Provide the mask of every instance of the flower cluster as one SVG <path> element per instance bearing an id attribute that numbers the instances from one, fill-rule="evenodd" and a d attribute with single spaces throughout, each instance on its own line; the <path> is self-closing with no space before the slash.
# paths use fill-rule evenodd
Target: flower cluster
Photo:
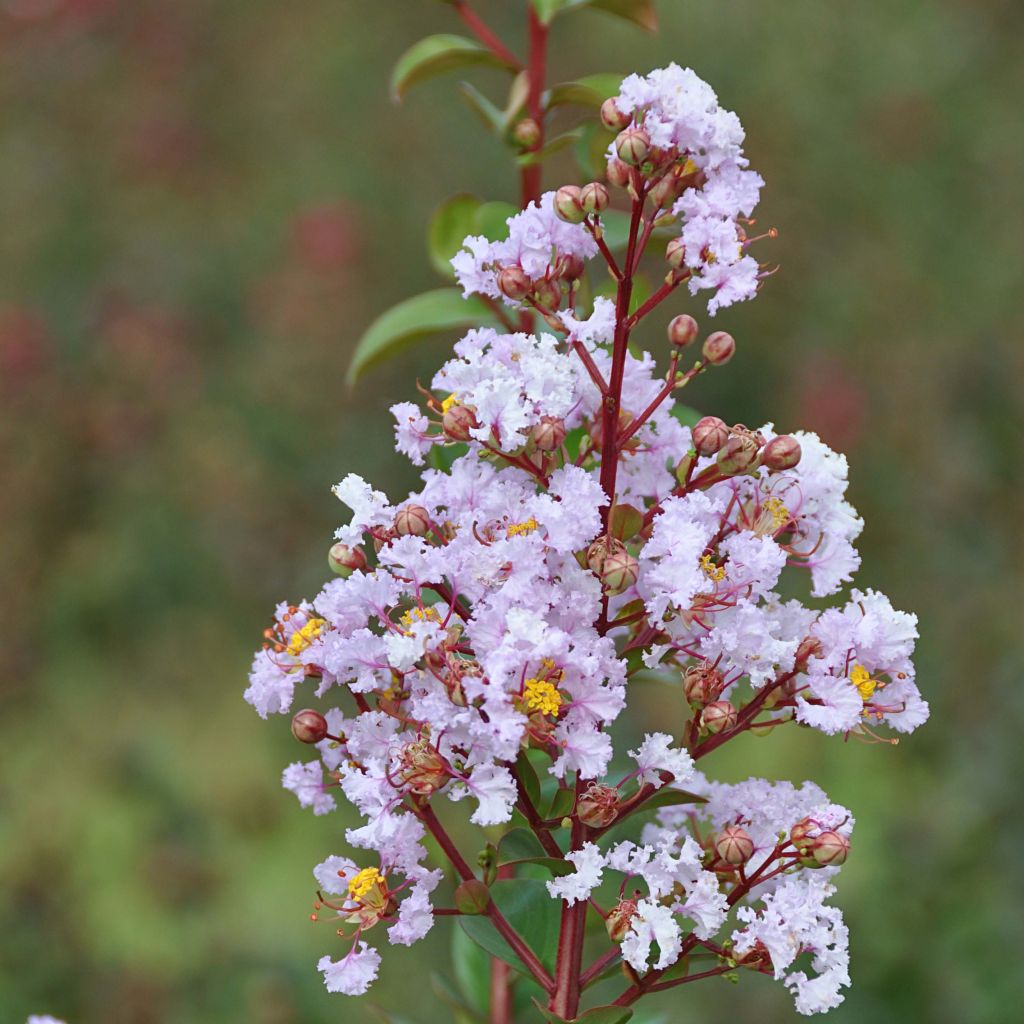
<path id="1" fill-rule="evenodd" d="M 443 801 L 469 801 L 469 820 L 477 826 L 527 825 L 552 859 L 566 861 L 546 888 L 570 917 L 612 897 L 603 914 L 613 949 L 636 973 L 638 995 L 698 945 L 726 970 L 747 969 L 785 980 L 803 1014 L 830 1008 L 848 983 L 846 935 L 838 910 L 824 904 L 849 847 L 853 818 L 812 784 L 709 784 L 695 763 L 740 733 L 795 724 L 872 741 L 912 730 L 928 717 L 910 664 L 916 622 L 875 591 L 857 591 L 824 612 L 782 595 L 782 580 L 803 574 L 815 598 L 837 594 L 860 565 L 854 544 L 863 524 L 846 498 L 847 462 L 815 436 L 688 417 L 672 396 L 699 374 L 730 359 L 736 343 L 721 331 L 708 337 L 692 370 L 679 370 L 680 354 L 700 333 L 691 317 L 677 317 L 668 328 L 673 353 L 664 375 L 650 353 L 629 350 L 629 332 L 649 310 L 628 313 L 627 271 L 601 249 L 620 291 L 616 303 L 598 297 L 585 317 L 553 282 L 579 279 L 577 262 L 598 254 L 607 192 L 561 189 L 511 219 L 503 243 L 470 238 L 453 263 L 464 289 L 540 309 L 547 330 L 470 330 L 438 373 L 422 404 L 395 405 L 397 448 L 423 469 L 420 488 L 396 503 L 353 474 L 334 489 L 352 515 L 338 530 L 328 561 L 336 575 L 310 602 L 280 606 L 252 666 L 246 698 L 262 716 L 291 712 L 297 688 L 329 705 L 296 713 L 291 728 L 318 756 L 284 769 L 283 784 L 318 815 L 332 811 L 342 795 L 365 819 L 345 834 L 360 859 L 334 856 L 317 867 L 317 917 L 331 919 L 351 943 L 344 957 L 319 962 L 330 991 L 362 994 L 376 976 L 381 956 L 363 937 L 383 922 L 390 943 L 409 944 L 425 936 L 435 920 L 430 898 L 443 874 L 426 866 L 428 833 L 440 842 L 464 884 L 480 884 L 437 818 Z M 745 169 L 740 124 L 693 73 L 675 67 L 629 79 L 603 116 L 621 129 L 614 159 L 623 162 L 635 205 L 629 258 L 638 262 L 651 226 L 667 207 L 682 218 L 682 260 L 663 289 L 715 287 L 712 307 L 749 295 L 757 275 L 739 224 L 756 200 L 761 179 Z M 620 760 L 608 731 L 626 707 L 630 679 L 651 671 L 678 682 L 678 722 L 649 733 Z M 567 811 L 546 821 L 527 781 L 538 769 Z M 485 912 L 522 957 L 514 931 L 493 906 Z M 631 816 L 659 806 L 657 822 Z M 806 952 L 813 976 L 793 965 Z"/>

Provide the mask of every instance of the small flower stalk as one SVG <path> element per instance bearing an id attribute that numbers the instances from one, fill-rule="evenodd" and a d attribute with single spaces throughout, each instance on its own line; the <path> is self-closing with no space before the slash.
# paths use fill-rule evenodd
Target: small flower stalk
<path id="1" fill-rule="evenodd" d="M 698 376 L 742 363 L 743 346 L 723 329 L 708 333 L 677 303 L 700 298 L 709 316 L 754 297 L 768 274 L 749 231 L 764 182 L 748 165 L 741 122 L 693 71 L 674 65 L 625 79 L 593 121 L 609 137 L 604 178 L 540 191 L 539 162 L 523 161 L 524 202 L 497 239 L 471 232 L 450 263 L 464 296 L 482 296 L 495 319 L 465 333 L 417 401 L 394 405 L 396 449 L 424 471 L 416 491 L 397 501 L 350 473 L 333 490 L 346 510 L 327 559 L 331 576 L 311 601 L 280 605 L 254 658 L 245 697 L 261 716 L 286 715 L 307 756 L 284 768 L 283 785 L 317 816 L 349 804 L 361 819 L 344 833 L 345 848 L 316 867 L 315 920 L 332 922 L 336 949 L 318 962 L 328 991 L 360 996 L 379 974 L 383 946 L 419 942 L 445 917 L 477 918 L 503 940 L 518 973 L 536 982 L 548 1020 L 572 1021 L 598 1002 L 628 1008 L 648 994 L 706 976 L 767 976 L 783 983 L 804 1015 L 836 1007 L 849 983 L 847 931 L 831 899 L 840 867 L 856 852 L 853 815 L 814 785 L 751 779 L 724 785 L 704 773 L 718 747 L 736 741 L 754 758 L 760 748 L 747 737 L 809 727 L 827 736 L 893 742 L 929 717 L 913 675 L 916 620 L 872 589 L 847 589 L 861 563 L 854 544 L 864 524 L 846 499 L 848 463 L 812 433 L 748 427 L 711 414 L 693 417 L 677 400 Z M 526 96 L 508 141 L 521 155 L 542 153 L 547 127 L 543 73 L 547 24 L 531 6 Z M 522 907 L 558 931 L 557 958 L 546 961 L 524 938 Z M 657 722 L 643 722 L 631 696 L 644 675 L 667 682 Z M 474 14 L 468 25 L 508 65 L 512 56 Z M 633 287 L 643 265 L 662 285 L 638 302 Z M 490 1010 L 495 1024 L 510 1020 L 500 998 Z M 468 825 L 480 833 L 472 846 L 455 843 Z"/>

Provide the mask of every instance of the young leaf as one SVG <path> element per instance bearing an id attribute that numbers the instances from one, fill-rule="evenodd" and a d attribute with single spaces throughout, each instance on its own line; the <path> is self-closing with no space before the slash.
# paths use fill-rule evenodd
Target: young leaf
<path id="1" fill-rule="evenodd" d="M 470 83 L 464 81 L 459 84 L 459 93 L 487 129 L 497 134 L 503 133 L 506 127 L 505 117 L 502 111 L 483 94 Z"/>
<path id="2" fill-rule="evenodd" d="M 544 883 L 533 879 L 511 879 L 497 881 L 490 889 L 493 899 L 504 916 L 537 956 L 548 971 L 553 973 L 558 941 L 561 904 L 550 896 Z M 495 929 L 489 918 L 482 917 L 459 917 L 459 924 L 466 934 L 491 954 L 498 957 L 523 973 L 528 973 L 513 951 Z"/>
<path id="3" fill-rule="evenodd" d="M 572 789 L 565 789 L 559 788 L 555 793 L 550 807 L 546 816 L 549 818 L 562 818 L 572 813 L 575 801 L 575 795 Z"/>
<path id="4" fill-rule="evenodd" d="M 433 987 L 440 997 L 451 1006 L 464 1012 L 468 1011 L 483 1018 L 487 1014 L 489 1003 L 490 957 L 460 929 L 452 928 L 452 956 L 455 979 L 459 991 L 454 991 L 450 982 L 441 975 L 432 975 Z"/>
<path id="5" fill-rule="evenodd" d="M 506 66 L 484 45 L 466 37 L 452 34 L 435 34 L 420 40 L 407 50 L 399 59 L 393 68 L 390 84 L 391 95 L 396 102 L 401 100 L 407 91 L 415 85 L 453 70 L 483 64 Z"/>
<path id="6" fill-rule="evenodd" d="M 632 22 L 649 31 L 656 31 L 658 26 L 658 20 L 653 0 L 587 0 L 587 5 L 595 9 L 600 10 Z"/>
<path id="7" fill-rule="evenodd" d="M 620 540 L 629 540 L 642 528 L 644 515 L 632 505 L 626 504 L 615 504 L 611 510 L 609 517 L 609 527 L 613 536 Z"/>
<path id="8" fill-rule="evenodd" d="M 402 301 L 380 316 L 370 325 L 357 344 L 347 375 L 347 382 L 351 385 L 369 368 L 380 363 L 409 345 L 432 335 L 450 331 L 464 330 L 477 326 L 502 326 L 490 307 L 480 298 L 463 299 L 460 292 L 452 288 L 443 288 L 421 294 Z"/>
<path id="9" fill-rule="evenodd" d="M 540 798 L 540 782 L 535 768 L 525 751 L 520 751 L 516 763 L 516 770 L 523 787 L 530 802 L 536 807 Z"/>
<path id="10" fill-rule="evenodd" d="M 513 829 L 502 837 L 498 845 L 498 851 L 499 863 L 507 863 L 528 860 L 540 856 L 545 856 L 545 852 L 539 841 L 533 833 L 526 829 Z"/>
<path id="11" fill-rule="evenodd" d="M 475 218 L 477 211 L 482 204 L 480 199 L 470 194 L 462 193 L 451 197 L 435 209 L 428 226 L 428 253 L 432 265 L 447 278 L 452 276 L 451 258 L 458 252 L 467 236 L 475 233 Z"/>
<path id="12" fill-rule="evenodd" d="M 526 152 L 518 156 L 516 161 L 518 166 L 523 167 L 532 165 L 541 162 L 549 156 L 577 142 L 583 136 L 583 127 L 578 127 L 559 135 L 549 141 L 539 150 Z"/>
<path id="13" fill-rule="evenodd" d="M 616 73 L 599 73 L 554 86 L 547 95 L 546 105 L 549 109 L 558 106 L 571 104 L 599 108 L 605 100 L 618 94 L 624 76 Z"/>

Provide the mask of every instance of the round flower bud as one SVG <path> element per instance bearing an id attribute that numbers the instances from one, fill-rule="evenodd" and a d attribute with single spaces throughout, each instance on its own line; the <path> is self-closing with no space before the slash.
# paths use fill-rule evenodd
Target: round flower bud
<path id="1" fill-rule="evenodd" d="M 578 224 L 582 222 L 586 215 L 581 202 L 581 190 L 578 186 L 568 185 L 558 189 L 554 198 L 554 208 L 559 218 L 572 224 Z"/>
<path id="2" fill-rule="evenodd" d="M 816 862 L 822 866 L 837 866 L 842 864 L 846 861 L 850 847 L 850 843 L 847 837 L 838 831 L 828 830 L 822 832 L 816 837 L 811 845 L 812 854 Z"/>
<path id="3" fill-rule="evenodd" d="M 711 733 L 715 734 L 733 729 L 736 725 L 738 720 L 737 711 L 729 700 L 717 700 L 707 705 L 701 715 L 701 725 Z"/>
<path id="4" fill-rule="evenodd" d="M 710 456 L 720 451 L 729 439 L 729 428 L 720 418 L 713 416 L 705 416 L 698 421 L 692 429 L 691 434 L 694 447 L 698 453 L 704 456 Z"/>
<path id="5" fill-rule="evenodd" d="M 611 157 L 607 164 L 606 173 L 606 177 L 609 183 L 615 186 L 624 188 L 628 185 L 630 178 L 630 167 L 617 157 Z"/>
<path id="6" fill-rule="evenodd" d="M 561 418 L 550 416 L 543 416 L 539 422 L 531 429 L 531 438 L 538 449 L 548 452 L 554 451 L 561 447 L 566 437 L 566 431 L 564 422 Z"/>
<path id="7" fill-rule="evenodd" d="M 614 99 L 610 98 L 605 100 L 600 109 L 600 117 L 603 124 L 612 131 L 620 131 L 628 126 L 631 120 L 631 116 L 624 113 L 619 109 Z"/>
<path id="8" fill-rule="evenodd" d="M 682 179 L 671 173 L 662 176 L 649 192 L 649 197 L 656 209 L 661 209 L 671 205 L 685 191 Z"/>
<path id="9" fill-rule="evenodd" d="M 666 260 L 672 268 L 678 270 L 682 269 L 685 263 L 685 246 L 682 238 L 674 238 L 667 243 L 666 252 Z"/>
<path id="10" fill-rule="evenodd" d="M 693 706 L 702 707 L 716 701 L 724 686 L 724 680 L 720 671 L 714 666 L 706 661 L 698 665 L 690 665 L 683 674 L 683 687 L 686 698 Z"/>
<path id="11" fill-rule="evenodd" d="M 544 309 L 555 310 L 559 308 L 562 296 L 561 289 L 555 281 L 546 278 L 537 282 L 534 289 L 534 296 L 538 305 Z"/>
<path id="12" fill-rule="evenodd" d="M 291 724 L 291 729 L 294 737 L 302 743 L 311 744 L 320 743 L 328 734 L 328 725 L 326 719 L 320 712 L 312 709 L 306 709 L 294 714 Z"/>
<path id="13" fill-rule="evenodd" d="M 472 409 L 464 405 L 454 404 L 443 414 L 442 424 L 445 435 L 451 440 L 459 442 L 467 442 L 471 439 L 470 430 L 480 426 Z"/>
<path id="14" fill-rule="evenodd" d="M 606 186 L 597 182 L 592 182 L 583 186 L 580 192 L 580 200 L 583 210 L 588 214 L 600 213 L 608 206 L 610 199 Z"/>
<path id="15" fill-rule="evenodd" d="M 620 900 L 619 904 L 612 908 L 605 921 L 607 932 L 612 942 L 621 943 L 628 933 L 633 918 L 636 914 L 637 908 L 635 901 L 629 900 Z"/>
<path id="16" fill-rule="evenodd" d="M 483 882 L 475 878 L 470 878 L 460 884 L 455 890 L 454 899 L 455 906 L 463 915 L 478 915 L 486 913 L 488 907 L 491 901 L 491 896 L 488 888 Z"/>
<path id="17" fill-rule="evenodd" d="M 720 858 L 727 863 L 736 866 L 742 865 L 748 861 L 754 852 L 754 844 L 750 835 L 740 826 L 733 825 L 725 827 L 715 840 L 715 851 Z"/>
<path id="18" fill-rule="evenodd" d="M 585 271 L 585 264 L 582 258 L 575 254 L 565 254 L 559 257 L 556 265 L 558 276 L 568 281 L 575 281 L 580 279 L 583 275 Z"/>
<path id="19" fill-rule="evenodd" d="M 597 828 L 602 828 L 612 823 L 617 817 L 620 803 L 620 798 L 617 790 L 613 787 L 593 782 L 581 796 L 576 806 L 576 813 L 579 820 L 586 825 Z"/>
<path id="20" fill-rule="evenodd" d="M 781 471 L 794 468 L 799 464 L 801 457 L 801 447 L 798 441 L 790 435 L 780 435 L 768 442 L 762 452 L 761 461 L 764 466 L 773 471 Z"/>
<path id="21" fill-rule="evenodd" d="M 394 528 L 398 536 L 423 536 L 430 530 L 430 517 L 428 512 L 424 507 L 417 505 L 410 505 L 399 510 L 395 517 Z"/>
<path id="22" fill-rule="evenodd" d="M 531 118 L 524 118 L 517 123 L 513 129 L 512 135 L 517 144 L 526 150 L 534 148 L 541 141 L 541 129 L 537 121 Z"/>
<path id="23" fill-rule="evenodd" d="M 642 163 L 650 151 L 650 137 L 644 129 L 633 126 L 628 128 L 621 132 L 615 141 L 615 149 L 620 159 L 628 165 L 636 166 Z"/>
<path id="24" fill-rule="evenodd" d="M 756 465 L 759 452 L 756 440 L 750 434 L 743 434 L 731 433 L 726 443 L 718 453 L 717 462 L 719 470 L 723 476 L 734 476 L 746 472 Z"/>
<path id="25" fill-rule="evenodd" d="M 639 573 L 639 564 L 636 558 L 623 546 L 618 549 L 614 550 L 605 558 L 600 576 L 601 581 L 606 591 L 611 594 L 619 594 L 636 583 Z"/>
<path id="26" fill-rule="evenodd" d="M 790 840 L 797 851 L 805 857 L 810 854 L 815 835 L 819 832 L 820 826 L 810 818 L 803 818 L 794 825 L 790 832 Z"/>
<path id="27" fill-rule="evenodd" d="M 343 543 L 336 543 L 329 549 L 328 564 L 331 571 L 340 576 L 345 577 L 349 576 L 352 572 L 365 569 L 367 565 L 365 556 L 361 549 L 357 547 L 353 548 Z"/>
<path id="28" fill-rule="evenodd" d="M 682 314 L 675 317 L 670 321 L 667 331 L 669 340 L 673 345 L 681 348 L 689 345 L 696 339 L 699 329 L 698 325 L 694 318 L 686 314 Z"/>
<path id="29" fill-rule="evenodd" d="M 731 335 L 723 331 L 717 331 L 708 336 L 703 345 L 703 355 L 705 360 L 712 365 L 722 365 L 728 362 L 733 356 L 735 352 L 735 341 Z"/>
<path id="30" fill-rule="evenodd" d="M 514 301 L 519 301 L 526 297 L 533 287 L 533 282 L 525 272 L 518 266 L 513 265 L 502 268 L 497 277 L 497 285 L 502 294 Z"/>

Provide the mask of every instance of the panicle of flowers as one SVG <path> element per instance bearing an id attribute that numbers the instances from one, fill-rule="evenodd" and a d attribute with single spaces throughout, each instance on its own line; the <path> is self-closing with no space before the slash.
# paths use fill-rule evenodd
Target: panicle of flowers
<path id="1" fill-rule="evenodd" d="M 736 735 L 797 725 L 874 742 L 916 729 L 929 715 L 914 680 L 915 619 L 872 590 L 855 590 L 826 611 L 783 596 L 801 575 L 815 599 L 837 594 L 860 566 L 855 543 L 863 524 L 847 499 L 847 462 L 812 433 L 754 429 L 707 415 L 689 427 L 673 396 L 693 379 L 732 358 L 736 342 L 722 331 L 708 335 L 691 370 L 680 363 L 700 329 L 687 315 L 671 321 L 667 373 L 650 353 L 629 348 L 629 332 L 680 284 L 713 289 L 710 311 L 753 294 L 760 273 L 743 230 L 763 184 L 742 155 L 743 128 L 693 72 L 672 66 L 644 77 L 629 76 L 601 116 L 618 130 L 608 180 L 626 187 L 635 213 L 627 267 L 606 246 L 601 215 L 610 200 L 605 186 L 558 189 L 512 218 L 504 241 L 469 238 L 453 263 L 463 289 L 541 313 L 541 331 L 471 330 L 416 403 L 396 404 L 396 448 L 424 469 L 418 489 L 396 502 L 351 473 L 334 490 L 352 514 L 338 530 L 328 560 L 334 576 L 308 603 L 280 604 L 255 656 L 245 697 L 263 717 L 291 712 L 297 691 L 327 703 L 295 713 L 291 729 L 317 756 L 284 769 L 283 785 L 317 815 L 346 800 L 363 819 L 344 836 L 358 857 L 333 856 L 317 867 L 316 919 L 335 923 L 346 953 L 319 963 L 329 990 L 360 995 L 377 976 L 381 955 L 366 939 L 382 923 L 389 943 L 409 945 L 430 932 L 441 871 L 427 868 L 427 835 L 439 841 L 463 886 L 489 885 L 500 844 L 479 878 L 437 817 L 445 802 L 467 802 L 472 825 L 530 827 L 549 858 L 566 862 L 546 886 L 572 935 L 583 936 L 573 917 L 601 904 L 612 952 L 635 972 L 625 1003 L 667 984 L 663 974 L 698 945 L 715 959 L 718 974 L 744 969 L 784 980 L 802 1014 L 829 1009 L 848 985 L 846 929 L 828 898 L 850 847 L 853 818 L 812 783 L 709 783 L 695 764 Z M 624 752 L 615 753 L 609 729 L 626 708 L 630 679 L 647 671 L 675 681 L 679 711 Z M 655 228 L 666 218 L 676 223 L 665 287 L 630 312 L 627 282 Z M 559 1007 L 562 992 L 489 897 L 479 906 Z M 600 254 L 618 285 L 617 301 L 597 297 L 585 311 L 575 305 L 583 262 Z M 545 804 L 566 809 L 547 821 L 531 788 L 539 773 Z M 793 966 L 807 952 L 812 975 Z M 657 821 L 632 815 L 659 806 Z"/>

